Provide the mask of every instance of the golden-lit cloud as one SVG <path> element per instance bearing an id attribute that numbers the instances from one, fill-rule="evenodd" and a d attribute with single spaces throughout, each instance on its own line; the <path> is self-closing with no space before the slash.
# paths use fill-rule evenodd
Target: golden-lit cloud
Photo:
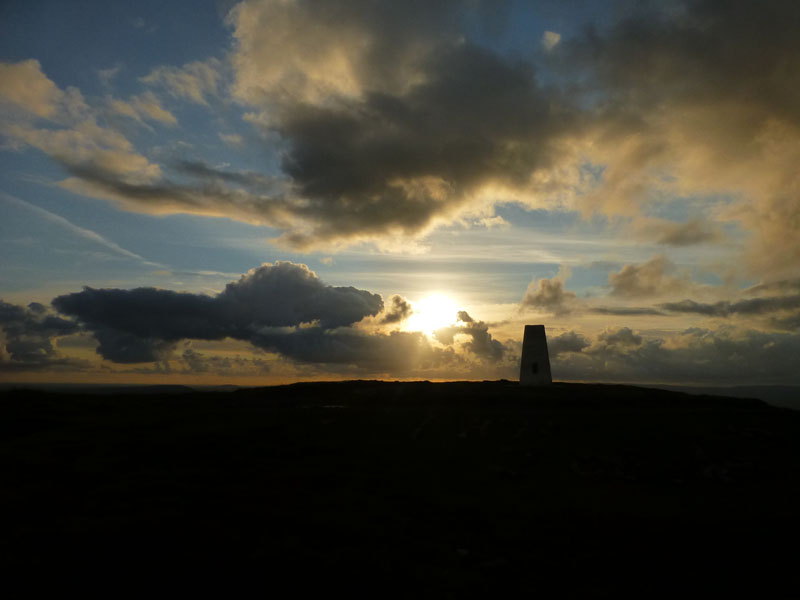
<path id="1" fill-rule="evenodd" d="M 59 87 L 42 73 L 39 61 L 32 59 L 14 63 L 0 62 L 0 98 L 7 108 L 12 107 L 16 110 L 31 113 L 36 116 L 44 118 L 56 117 L 61 109 L 64 93 Z"/>
<path id="2" fill-rule="evenodd" d="M 135 96 L 126 101 L 119 99 L 111 99 L 109 103 L 112 110 L 118 113 L 136 120 L 141 121 L 145 119 L 158 121 L 168 125 L 177 125 L 177 119 L 173 114 L 163 107 L 157 97 L 151 92 L 146 92 L 140 95 Z"/>
<path id="3" fill-rule="evenodd" d="M 126 182 L 143 182 L 158 179 L 161 169 L 138 152 L 127 138 L 116 130 L 99 124 L 97 114 L 87 105 L 79 91 L 72 87 L 63 92 L 42 73 L 38 61 L 24 61 L 20 63 L 0 63 L 1 67 L 11 74 L 9 81 L 0 85 L 4 100 L 17 104 L 22 118 L 11 112 L 0 115 L 0 132 L 15 145 L 27 145 L 41 150 L 69 169 L 86 169 L 99 171 Z M 146 107 L 140 110 L 156 110 L 148 102 L 153 100 L 146 97 L 139 100 Z M 19 90 L 30 87 L 25 93 Z"/>
<path id="4" fill-rule="evenodd" d="M 152 86 L 161 86 L 169 93 L 177 98 L 185 99 L 198 104 L 207 105 L 208 97 L 218 95 L 222 77 L 220 73 L 221 63 L 218 59 L 212 58 L 205 61 L 197 61 L 186 64 L 181 67 L 165 66 L 158 67 L 142 78 L 141 81 Z"/>

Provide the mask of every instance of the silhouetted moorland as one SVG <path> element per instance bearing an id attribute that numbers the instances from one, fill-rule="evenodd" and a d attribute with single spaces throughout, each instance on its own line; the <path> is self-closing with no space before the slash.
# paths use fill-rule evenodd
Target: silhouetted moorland
<path id="1" fill-rule="evenodd" d="M 509 593 L 666 596 L 745 594 L 753 597 L 796 596 L 800 591 L 797 544 L 800 521 L 800 413 L 771 407 L 759 401 L 690 395 L 628 386 L 556 384 L 548 388 L 521 388 L 514 382 L 452 383 L 359 382 L 301 384 L 230 392 L 99 396 L 19 391 L 0 393 L 2 561 L 8 577 L 25 582 L 28 592 L 44 586 L 115 596 L 218 591 L 232 594 L 247 587 L 262 597 L 273 593 L 452 597 Z"/>

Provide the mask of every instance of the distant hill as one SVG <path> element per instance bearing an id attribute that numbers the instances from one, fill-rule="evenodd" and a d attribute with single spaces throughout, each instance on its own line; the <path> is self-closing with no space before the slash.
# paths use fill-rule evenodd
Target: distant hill
<path id="1" fill-rule="evenodd" d="M 664 385 L 652 385 L 656 388 L 694 394 L 703 394 L 728 397 L 758 398 L 774 406 L 789 408 L 800 410 L 800 386 L 762 385 L 718 387 L 690 386 Z"/>

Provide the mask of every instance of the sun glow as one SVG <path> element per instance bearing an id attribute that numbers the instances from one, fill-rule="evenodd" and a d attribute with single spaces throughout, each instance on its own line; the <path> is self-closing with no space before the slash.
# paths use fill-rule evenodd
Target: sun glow
<path id="1" fill-rule="evenodd" d="M 456 323 L 457 319 L 458 305 L 454 300 L 442 294 L 433 294 L 413 304 L 413 312 L 406 322 L 406 328 L 410 331 L 421 331 L 429 336 L 434 330 Z"/>

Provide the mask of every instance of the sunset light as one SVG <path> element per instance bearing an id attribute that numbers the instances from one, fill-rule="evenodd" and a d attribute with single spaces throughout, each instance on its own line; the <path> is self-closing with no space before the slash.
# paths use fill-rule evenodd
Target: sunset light
<path id="1" fill-rule="evenodd" d="M 408 331 L 421 331 L 429 336 L 437 329 L 454 324 L 457 320 L 458 305 L 454 300 L 444 294 L 432 294 L 413 304 L 413 312 L 405 325 Z"/>

